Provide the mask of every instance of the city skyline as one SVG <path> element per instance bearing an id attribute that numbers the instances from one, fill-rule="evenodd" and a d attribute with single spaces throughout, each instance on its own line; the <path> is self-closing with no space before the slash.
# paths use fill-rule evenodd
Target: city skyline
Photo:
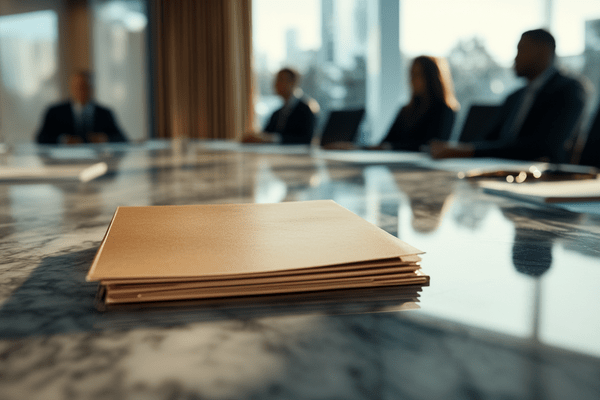
<path id="1" fill-rule="evenodd" d="M 490 54 L 506 68 L 512 64 L 520 35 L 523 31 L 546 25 L 547 16 L 544 10 L 548 0 L 505 0 L 501 2 L 494 0 L 456 0 L 451 3 L 438 0 L 402 0 L 400 4 L 400 50 L 407 58 L 422 54 L 428 54 L 446 57 L 459 41 L 476 37 L 483 40 Z M 291 29 L 297 30 L 297 44 L 300 51 L 318 50 L 322 47 L 321 22 L 321 0 L 306 0 L 301 2 L 274 0 L 255 0 L 253 5 L 254 43 L 256 55 L 267 56 L 267 64 L 270 70 L 276 69 L 284 62 L 286 53 L 286 32 Z M 582 54 L 585 43 L 585 21 L 600 18 L 600 2 L 596 0 L 553 0 L 552 30 L 557 38 L 557 55 L 564 57 Z M 353 56 L 361 46 L 355 40 L 357 32 L 355 10 L 360 0 L 334 1 L 334 21 L 336 28 L 336 62 L 342 67 L 351 67 Z M 511 20 L 510 29 L 506 25 L 507 20 Z M 490 13 L 493 5 L 493 19 Z"/>

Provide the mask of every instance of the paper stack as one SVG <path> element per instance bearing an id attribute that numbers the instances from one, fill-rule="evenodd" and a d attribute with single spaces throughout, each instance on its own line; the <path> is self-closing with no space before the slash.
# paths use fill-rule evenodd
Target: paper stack
<path id="1" fill-rule="evenodd" d="M 388 294 L 390 289 L 407 299 L 414 299 L 421 287 L 429 284 L 429 277 L 420 271 L 421 251 L 405 243 L 332 201 L 325 200 L 271 204 L 232 204 L 176 206 L 120 207 L 115 213 L 87 276 L 87 281 L 100 281 L 99 300 L 102 305 L 218 299 L 245 302 L 272 296 L 315 296 L 324 299 L 343 296 L 345 291 L 360 289 L 384 288 Z"/>
<path id="2" fill-rule="evenodd" d="M 57 165 L 53 165 L 38 167 L 0 167 L 0 183 L 25 183 L 29 184 L 34 183 L 49 183 L 67 181 L 74 181 L 87 182 L 103 175 L 107 172 L 108 168 L 107 164 L 103 162 L 99 162 L 91 165 L 81 166 Z"/>

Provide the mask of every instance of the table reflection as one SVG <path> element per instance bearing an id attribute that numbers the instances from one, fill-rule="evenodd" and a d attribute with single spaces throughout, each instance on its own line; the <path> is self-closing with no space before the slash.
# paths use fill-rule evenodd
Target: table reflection
<path id="1" fill-rule="evenodd" d="M 420 308 L 394 317 L 404 321 L 418 321 L 446 332 L 457 328 L 488 338 L 507 337 L 520 343 L 536 343 L 600 357 L 600 307 L 596 286 L 600 279 L 600 219 L 596 216 L 540 207 L 485 194 L 468 182 L 457 179 L 455 172 L 423 168 L 409 163 L 354 163 L 345 158 L 313 156 L 309 148 L 293 148 L 280 153 L 275 147 L 245 147 L 227 144 L 211 145 L 190 142 L 178 147 L 148 144 L 116 149 L 111 147 L 59 151 L 41 150 L 30 146 L 2 156 L 1 165 L 73 164 L 108 160 L 110 173 L 88 183 L 63 183 L 28 185 L 0 184 L 0 243 L 10 256 L 10 264 L 19 258 L 18 280 L 6 282 L 0 295 L 0 304 L 10 303 L 13 311 L 19 309 L 18 298 L 12 296 L 32 271 L 44 275 L 38 268 L 48 256 L 70 261 L 69 253 L 85 254 L 89 259 L 103 236 L 116 208 L 121 205 L 133 206 L 179 204 L 270 202 L 331 199 L 392 234 L 426 252 L 422 264 L 425 272 L 431 276 L 431 285 L 422 292 Z M 265 307 L 257 317 L 269 317 L 269 309 Z M 209 321 L 215 313 L 207 313 L 204 317 Z M 305 309 L 308 314 L 319 311 Z"/>

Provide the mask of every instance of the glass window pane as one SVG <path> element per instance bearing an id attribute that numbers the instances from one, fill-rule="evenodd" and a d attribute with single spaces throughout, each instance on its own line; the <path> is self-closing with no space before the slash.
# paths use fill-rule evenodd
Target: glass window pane
<path id="1" fill-rule="evenodd" d="M 594 0 L 554 0 L 553 4 L 554 8 L 552 14 L 553 30 L 557 38 L 557 52 L 561 59 L 561 64 L 567 69 L 585 76 L 589 81 L 593 90 L 590 101 L 590 111 L 595 109 L 598 100 L 600 81 L 600 1 Z"/>
<path id="2" fill-rule="evenodd" d="M 148 21 L 145 1 L 141 0 L 120 1 L 116 0 L 96 0 L 93 4 L 93 56 L 95 95 L 98 102 L 109 107 L 115 112 L 119 124 L 130 140 L 141 140 L 148 138 L 148 90 L 147 55 L 146 46 Z"/>
<path id="3" fill-rule="evenodd" d="M 58 77 L 58 17 L 54 11 L 39 11 L 34 12 L 0 17 L 0 142 L 15 144 L 32 141 L 41 121 L 45 108 L 60 97 Z"/>
<path id="4" fill-rule="evenodd" d="M 305 95 L 317 101 L 320 107 L 319 124 L 323 124 L 330 110 L 335 109 L 364 107 L 366 94 L 365 85 L 366 64 L 364 55 L 366 38 L 366 0 L 253 0 L 253 29 L 254 61 L 257 84 L 256 112 L 259 128 L 264 127 L 266 120 L 274 110 L 281 106 L 281 101 L 274 93 L 272 87 L 274 75 L 281 67 L 293 67 L 303 75 L 301 87 Z"/>

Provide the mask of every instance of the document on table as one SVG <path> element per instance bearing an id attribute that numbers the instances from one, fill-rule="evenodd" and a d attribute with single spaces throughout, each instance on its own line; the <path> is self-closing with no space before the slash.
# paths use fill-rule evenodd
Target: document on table
<path id="1" fill-rule="evenodd" d="M 57 181 L 74 181 L 87 182 L 105 174 L 108 168 L 106 163 L 101 162 L 90 165 L 83 166 L 63 165 L 54 165 L 30 167 L 6 167 L 0 166 L 0 183 L 45 183 Z"/>
<path id="2" fill-rule="evenodd" d="M 422 286 L 429 284 L 429 277 L 421 272 L 419 250 L 391 235 L 330 200 L 268 204 L 233 204 L 174 206 L 118 207 L 87 276 L 87 281 L 100 281 L 101 301 L 105 304 L 113 304 L 206 299 L 309 293 L 346 289 L 396 287 L 411 299 Z"/>
<path id="3" fill-rule="evenodd" d="M 314 151 L 313 155 L 318 158 L 327 160 L 363 164 L 403 163 L 419 163 L 429 158 L 427 154 L 418 152 L 404 151 L 391 151 L 369 150 L 325 150 L 319 149 Z"/>
<path id="4" fill-rule="evenodd" d="M 546 163 L 536 163 L 513 160 L 486 158 L 456 158 L 458 159 L 426 160 L 419 166 L 453 172 L 460 172 L 465 176 L 473 175 L 479 173 L 498 171 L 514 171 L 518 174 L 521 171 L 529 171 L 532 166 L 540 170 L 544 170 L 549 165 Z"/>
<path id="5" fill-rule="evenodd" d="M 478 183 L 485 192 L 519 199 L 537 203 L 556 203 L 587 202 L 600 201 L 600 179 L 588 179 L 586 180 L 563 181 L 553 182 L 515 183 L 484 181 Z"/>

